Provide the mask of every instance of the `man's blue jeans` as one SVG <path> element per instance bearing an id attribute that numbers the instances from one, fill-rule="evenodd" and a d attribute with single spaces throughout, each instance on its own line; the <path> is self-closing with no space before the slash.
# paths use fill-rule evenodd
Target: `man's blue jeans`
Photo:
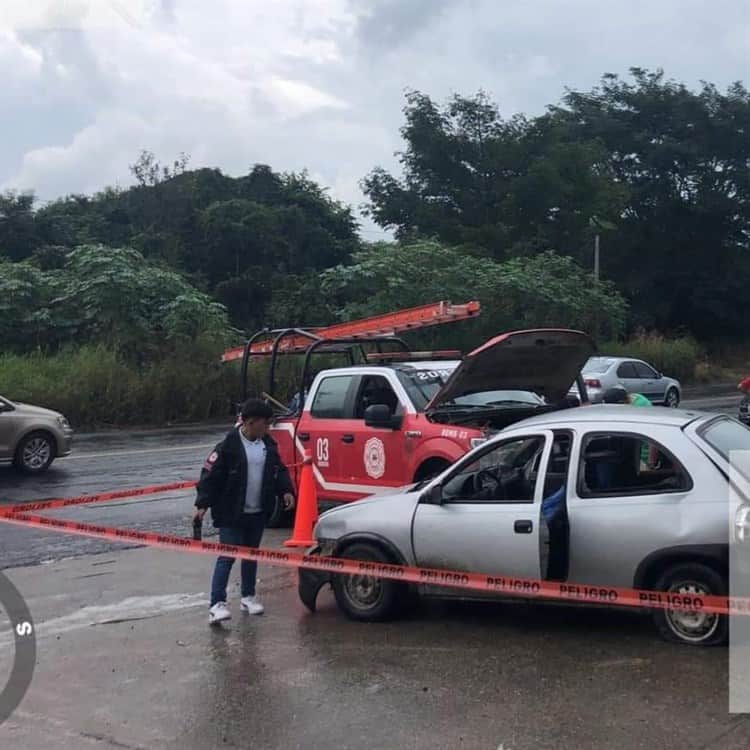
<path id="1" fill-rule="evenodd" d="M 220 543 L 252 547 L 259 546 L 263 533 L 265 524 L 265 513 L 244 514 L 241 525 L 230 527 L 219 527 L 219 539 Z M 210 605 L 227 601 L 226 590 L 230 574 L 235 558 L 222 556 L 217 559 L 212 579 Z M 241 564 L 241 597 L 254 596 L 255 591 L 257 568 L 257 562 L 242 559 Z"/>

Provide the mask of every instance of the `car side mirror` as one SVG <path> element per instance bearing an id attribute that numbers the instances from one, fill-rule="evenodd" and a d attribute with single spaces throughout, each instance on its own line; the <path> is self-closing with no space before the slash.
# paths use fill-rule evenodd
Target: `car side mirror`
<path id="1" fill-rule="evenodd" d="M 395 430 L 400 429 L 402 422 L 402 417 L 395 415 L 387 405 L 383 404 L 374 404 L 366 408 L 364 415 L 365 425 L 369 427 Z"/>
<path id="2" fill-rule="evenodd" d="M 443 492 L 442 485 L 438 484 L 433 486 L 420 497 L 420 502 L 427 504 L 438 505 L 443 505 Z"/>

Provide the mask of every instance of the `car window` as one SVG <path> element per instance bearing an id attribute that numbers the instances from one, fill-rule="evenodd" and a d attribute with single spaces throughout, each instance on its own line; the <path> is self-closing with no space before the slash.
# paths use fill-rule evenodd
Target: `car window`
<path id="1" fill-rule="evenodd" d="M 617 374 L 618 378 L 634 378 L 638 377 L 633 362 L 624 362 L 618 367 Z"/>
<path id="2" fill-rule="evenodd" d="M 611 359 L 593 357 L 588 360 L 581 371 L 585 374 L 603 373 L 607 372 L 613 363 Z"/>
<path id="3" fill-rule="evenodd" d="M 629 496 L 687 491 L 692 487 L 692 481 L 687 471 L 665 447 L 645 436 L 628 433 L 590 433 L 582 440 L 578 480 L 578 495 L 583 498 L 611 496 Z"/>
<path id="4" fill-rule="evenodd" d="M 311 415 L 316 418 L 325 419 L 337 419 L 346 418 L 346 399 L 353 375 L 335 376 L 325 377 L 320 383 L 311 408 Z"/>
<path id="5" fill-rule="evenodd" d="M 657 373 L 651 367 L 646 364 L 642 362 L 635 362 L 634 365 L 637 377 L 643 379 L 654 379 L 657 377 Z"/>
<path id="6" fill-rule="evenodd" d="M 750 451 L 750 429 L 739 422 L 728 418 L 719 418 L 711 421 L 698 431 L 699 436 L 719 453 L 725 460 L 730 461 L 732 451 Z"/>
<path id="7" fill-rule="evenodd" d="M 452 474 L 443 485 L 443 502 L 502 503 L 533 503 L 537 475 L 536 467 L 544 445 L 544 438 L 540 436 L 530 436 L 502 442 L 483 452 L 469 463 L 458 467 L 456 473 Z"/>
<path id="8" fill-rule="evenodd" d="M 555 432 L 552 448 L 547 464 L 546 470 L 544 476 L 545 485 L 544 487 L 543 498 L 548 498 L 564 486 L 568 471 L 568 467 L 572 437 L 570 433 L 566 432 Z"/>
<path id="9" fill-rule="evenodd" d="M 355 405 L 355 419 L 364 419 L 366 409 L 370 406 L 380 404 L 388 406 L 392 413 L 396 413 L 399 402 L 397 397 L 392 387 L 386 378 L 382 376 L 367 375 L 363 377 L 358 393 Z"/>

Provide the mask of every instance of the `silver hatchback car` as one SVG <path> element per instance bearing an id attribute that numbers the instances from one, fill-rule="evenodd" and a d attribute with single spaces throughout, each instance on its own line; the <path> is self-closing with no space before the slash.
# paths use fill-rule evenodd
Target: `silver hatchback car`
<path id="1" fill-rule="evenodd" d="M 503 431 L 466 455 L 435 479 L 390 495 L 370 498 L 323 513 L 315 528 L 316 554 L 599 586 L 626 587 L 702 595 L 728 593 L 729 551 L 730 453 L 735 450 L 750 450 L 750 429 L 732 418 L 673 409 L 594 405 L 532 417 Z M 302 601 L 313 611 L 320 586 L 331 582 L 339 608 L 354 619 L 379 620 L 393 616 L 413 589 L 402 583 L 366 576 L 349 576 L 302 569 L 298 589 Z M 727 640 L 727 617 L 697 612 L 658 610 L 652 614 L 660 633 L 668 639 L 694 645 L 714 645 Z M 731 509 L 738 539 L 750 540 L 750 512 L 746 495 Z M 425 585 L 417 588 L 422 595 L 467 597 L 465 590 Z"/>

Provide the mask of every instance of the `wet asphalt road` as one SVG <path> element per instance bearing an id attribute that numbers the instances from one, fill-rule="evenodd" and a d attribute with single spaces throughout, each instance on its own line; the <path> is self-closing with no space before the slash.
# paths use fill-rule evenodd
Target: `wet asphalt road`
<path id="1" fill-rule="evenodd" d="M 46 474 L 36 477 L 24 477 L 7 466 L 0 466 L 0 502 L 17 502 L 54 497 L 70 497 L 104 491 L 180 481 L 195 481 L 206 456 L 225 431 L 220 426 L 136 433 L 85 435 L 76 440 L 74 454 L 55 462 Z M 66 509 L 63 517 L 110 526 L 122 526 L 183 536 L 193 533 L 190 526 L 194 491 L 182 491 L 117 502 Z M 37 564 L 64 557 L 101 552 L 108 549 L 126 547 L 97 540 L 0 525 L 0 565 L 5 568 Z"/>
<path id="2" fill-rule="evenodd" d="M 144 748 L 158 747 L 203 748 L 472 748 L 673 748 L 738 750 L 750 746 L 750 719 L 728 714 L 727 651 L 672 646 L 657 639 L 647 619 L 638 614 L 534 604 L 427 604 L 398 621 L 381 625 L 351 623 L 338 614 L 329 592 L 322 593 L 319 613 L 307 614 L 295 595 L 293 573 L 276 569 L 261 570 L 263 596 L 268 610 L 264 618 L 237 618 L 219 632 L 206 628 L 204 604 L 189 599 L 205 596 L 208 560 L 148 549 L 119 552 L 120 545 L 0 525 L 0 566 L 7 568 L 49 633 L 42 637 L 35 687 L 11 723 L 0 728 L 0 745 L 25 747 Z M 201 463 L 223 431 L 220 427 L 78 438 L 75 455 L 56 463 L 46 476 L 28 479 L 0 466 L 0 499 L 15 502 L 196 478 Z M 64 511 L 66 518 L 188 535 L 194 493 L 183 492 Z M 181 592 L 186 610 L 149 612 L 158 604 L 147 604 L 143 618 L 129 597 Z M 731 393 L 707 391 L 684 405 L 735 414 L 738 399 Z M 98 623 L 68 621 L 93 603 L 109 605 L 113 607 L 106 627 L 82 627 Z M 279 544 L 285 533 L 272 530 L 265 543 Z M 62 678 L 72 689 L 62 693 L 57 686 Z"/>

